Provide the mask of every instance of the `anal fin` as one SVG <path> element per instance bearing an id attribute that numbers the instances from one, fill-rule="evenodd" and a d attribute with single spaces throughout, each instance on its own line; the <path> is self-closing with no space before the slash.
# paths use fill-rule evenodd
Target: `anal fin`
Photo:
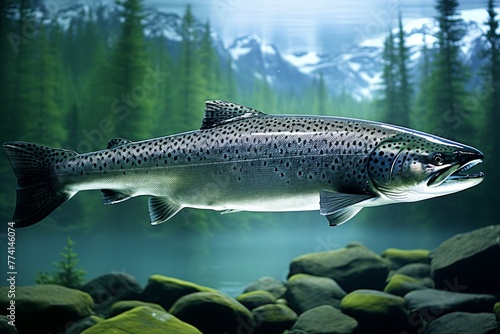
<path id="1" fill-rule="evenodd" d="M 148 202 L 150 218 L 152 225 L 157 225 L 162 223 L 173 217 L 174 215 L 182 209 L 182 206 L 176 203 L 167 197 L 150 197 Z"/>
<path id="2" fill-rule="evenodd" d="M 108 205 L 119 203 L 127 200 L 131 198 L 132 196 L 115 190 L 107 189 L 102 189 L 101 191 L 103 204 Z"/>

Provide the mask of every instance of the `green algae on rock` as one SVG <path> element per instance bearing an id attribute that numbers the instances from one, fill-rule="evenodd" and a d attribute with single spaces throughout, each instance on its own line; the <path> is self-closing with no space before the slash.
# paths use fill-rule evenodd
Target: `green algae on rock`
<path id="1" fill-rule="evenodd" d="M 182 321 L 169 313 L 147 306 L 140 306 L 108 319 L 93 326 L 82 332 L 81 334 L 142 334 L 146 333 L 151 334 L 178 333 L 187 334 L 201 334 L 201 332 L 193 326 Z"/>

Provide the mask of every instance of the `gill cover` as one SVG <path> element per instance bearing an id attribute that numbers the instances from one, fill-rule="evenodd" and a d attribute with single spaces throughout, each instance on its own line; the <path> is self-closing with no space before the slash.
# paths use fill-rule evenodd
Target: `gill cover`
<path id="1" fill-rule="evenodd" d="M 396 172 L 400 171 L 403 161 L 398 161 L 398 154 L 407 146 L 406 142 L 392 138 L 383 141 L 372 151 L 369 157 L 367 165 L 368 175 L 377 188 L 385 188 L 390 183 L 394 182 L 392 175 Z"/>

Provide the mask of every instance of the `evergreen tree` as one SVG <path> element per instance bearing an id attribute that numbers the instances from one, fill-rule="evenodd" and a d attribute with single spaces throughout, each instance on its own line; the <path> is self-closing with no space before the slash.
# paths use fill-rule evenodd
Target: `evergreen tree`
<path id="1" fill-rule="evenodd" d="M 492 151 L 493 152 L 500 148 L 500 133 L 496 127 L 500 122 L 500 32 L 498 31 L 499 23 L 495 9 L 494 0 L 488 0 L 487 10 L 488 14 L 488 19 L 486 22 L 488 29 L 486 36 L 489 48 L 485 50 L 484 55 L 487 61 L 483 71 L 485 79 L 488 84 L 488 98 L 486 102 L 486 113 L 491 125 L 488 136 L 493 144 Z"/>
<path id="2" fill-rule="evenodd" d="M 199 127 L 201 120 L 200 116 L 202 113 L 207 95 L 206 89 L 207 85 L 199 55 L 200 36 L 195 29 L 196 22 L 191 10 L 191 6 L 188 5 L 182 21 L 182 27 L 181 34 L 182 38 L 180 55 L 177 66 L 177 70 L 176 97 L 177 101 L 175 114 L 183 117 L 177 122 L 185 130 Z"/>
<path id="3" fill-rule="evenodd" d="M 224 100 L 233 101 L 237 101 L 239 98 L 239 94 L 236 80 L 232 66 L 232 60 L 229 56 L 225 63 L 225 66 L 222 71 L 222 75 L 220 93 L 220 98 Z"/>
<path id="4" fill-rule="evenodd" d="M 380 102 L 382 110 L 383 110 L 386 120 L 398 124 L 398 116 L 399 112 L 397 104 L 398 83 L 397 80 L 397 59 L 393 33 L 390 29 L 389 34 L 384 43 L 383 56 L 382 54 L 383 64 L 382 80 L 383 92 L 382 91 L 383 96 Z"/>
<path id="5" fill-rule="evenodd" d="M 464 108 L 464 100 L 467 95 L 465 89 L 465 83 L 468 77 L 467 75 L 468 71 L 460 59 L 460 43 L 465 33 L 462 22 L 457 11 L 458 3 L 456 0 L 438 0 L 436 7 L 439 13 L 438 21 L 439 25 L 438 40 L 438 50 L 431 64 L 431 80 L 427 83 L 430 85 L 429 90 L 429 117 L 432 121 L 434 130 L 430 130 L 440 135 L 446 136 L 450 135 L 460 128 L 460 132 L 464 133 L 471 130 L 466 121 L 465 116 L 467 112 Z"/>
<path id="6" fill-rule="evenodd" d="M 425 122 L 425 118 L 429 113 L 430 106 L 430 102 L 429 97 L 431 93 L 431 86 L 429 83 L 431 78 L 430 65 L 430 51 L 427 46 L 427 39 L 424 31 L 423 38 L 423 45 L 421 49 L 421 54 L 422 54 L 420 62 L 419 67 L 421 74 L 418 91 L 416 98 L 414 111 L 411 115 L 410 123 L 412 127 L 422 127 Z"/>
<path id="7" fill-rule="evenodd" d="M 210 24 L 207 22 L 204 27 L 203 34 L 201 38 L 199 55 L 202 68 L 203 77 L 205 85 L 205 99 L 213 99 L 220 95 L 221 87 L 220 81 L 222 76 L 221 74 L 220 63 L 217 55 L 213 46 L 213 41 L 212 41 Z"/>
<path id="8" fill-rule="evenodd" d="M 78 264 L 80 261 L 77 254 L 74 250 L 74 241 L 69 237 L 67 237 L 67 245 L 60 254 L 63 259 L 58 262 L 54 262 L 53 265 L 60 270 L 56 273 L 50 274 L 42 271 L 38 271 L 35 279 L 37 284 L 56 284 L 71 288 L 77 289 L 80 288 L 84 281 L 85 271 L 81 269 L 76 269 Z"/>
<path id="9" fill-rule="evenodd" d="M 500 183 L 500 178 L 498 174 L 497 167 L 500 161 L 496 153 L 500 148 L 500 131 L 497 130 L 500 123 L 500 32 L 498 31 L 499 23 L 495 9 L 495 4 L 493 0 L 489 0 L 487 5 L 488 19 L 485 23 L 488 27 L 486 38 L 488 46 L 483 50 L 483 56 L 486 61 L 485 65 L 482 69 L 483 82 L 485 82 L 484 87 L 486 91 L 481 94 L 487 98 L 483 101 L 484 106 L 485 116 L 488 121 L 484 127 L 486 131 L 482 132 L 482 143 L 485 154 L 490 162 L 484 166 L 488 181 L 482 187 L 489 187 L 483 192 L 481 197 L 482 203 L 487 203 L 485 207 L 495 207 L 495 198 L 489 195 L 494 192 L 496 187 Z M 491 211 L 485 214 L 486 219 L 491 219 Z"/>
<path id="10" fill-rule="evenodd" d="M 405 35 L 402 24 L 402 19 L 400 13 L 399 18 L 397 38 L 391 30 L 384 44 L 383 58 L 384 64 L 382 76 L 383 96 L 381 103 L 382 108 L 384 112 L 384 117 L 386 121 L 403 126 L 408 126 L 409 124 L 412 89 L 410 84 L 408 67 L 409 51 L 405 41 Z"/>
<path id="11" fill-rule="evenodd" d="M 110 96 L 111 114 L 116 136 L 138 140 L 148 138 L 149 130 L 152 126 L 152 94 L 158 87 L 158 81 L 150 75 L 152 70 L 147 51 L 143 25 L 141 21 L 144 18 L 142 0 L 125 0 L 116 2 L 120 7 L 120 13 L 123 21 L 120 35 L 113 50 L 111 67 L 112 76 L 112 96 Z"/>
<path id="12" fill-rule="evenodd" d="M 315 93 L 314 98 L 314 104 L 313 113 L 319 115 L 328 115 L 333 110 L 330 110 L 330 98 L 324 77 L 323 72 L 320 72 L 317 82 L 314 86 Z"/>
<path id="13" fill-rule="evenodd" d="M 398 71 L 399 83 L 397 91 L 398 107 L 398 116 L 397 123 L 405 126 L 409 126 L 409 119 L 411 112 L 411 102 L 412 90 L 410 82 L 408 67 L 409 53 L 409 49 L 406 45 L 405 40 L 405 34 L 403 29 L 401 11 L 399 14 L 398 29 L 399 27 L 398 36 L 398 44 L 397 49 L 398 53 L 398 57 L 397 61 L 398 65 Z"/>
<path id="14" fill-rule="evenodd" d="M 174 133 L 178 130 L 178 124 L 175 123 L 175 115 L 176 115 L 174 103 L 175 96 L 173 86 L 174 88 L 173 62 L 171 54 L 167 47 L 166 41 L 163 34 L 152 39 L 150 45 L 153 66 L 164 73 L 168 73 L 161 81 L 153 97 L 154 105 L 153 109 L 155 112 L 153 116 L 155 126 L 152 128 L 153 136 L 159 136 Z"/>

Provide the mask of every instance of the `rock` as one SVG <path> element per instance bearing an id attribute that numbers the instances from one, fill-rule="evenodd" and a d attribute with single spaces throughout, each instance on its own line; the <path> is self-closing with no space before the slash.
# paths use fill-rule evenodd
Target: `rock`
<path id="1" fill-rule="evenodd" d="M 20 333 L 35 333 L 64 332 L 67 327 L 72 323 L 88 316 L 92 314 L 93 300 L 87 293 L 75 289 L 71 289 L 56 285 L 48 285 L 22 286 L 16 287 L 15 304 L 15 326 Z M 3 286 L 0 290 L 0 312 L 8 312 L 7 308 L 10 304 L 7 294 L 8 288 Z"/>
<path id="2" fill-rule="evenodd" d="M 414 263 L 403 266 L 392 273 L 395 274 L 400 274 L 420 279 L 427 278 L 431 278 L 431 267 L 429 264 L 419 263 Z"/>
<path id="3" fill-rule="evenodd" d="M 491 313 L 473 313 L 455 312 L 443 316 L 431 322 L 423 333 L 428 334 L 496 334 L 496 327 L 495 316 Z"/>
<path id="4" fill-rule="evenodd" d="M 296 274 L 289 278 L 287 285 L 288 285 L 285 295 L 285 297 L 288 302 L 289 307 L 299 314 L 311 308 L 322 305 L 330 305 L 336 307 L 340 306 L 340 301 L 346 294 L 344 290 L 332 279 L 328 277 L 320 277 L 304 274 Z"/>
<path id="5" fill-rule="evenodd" d="M 494 306 L 494 313 L 496 318 L 497 324 L 497 334 L 500 334 L 500 302 L 497 302 Z"/>
<path id="6" fill-rule="evenodd" d="M 250 311 L 237 301 L 219 292 L 196 292 L 184 296 L 177 300 L 171 308 L 169 312 L 177 317 L 181 320 L 193 325 L 205 334 L 236 333 L 256 328 L 256 324 Z"/>
<path id="7" fill-rule="evenodd" d="M 124 301 L 120 301 L 116 302 L 111 306 L 109 310 L 108 317 L 113 317 L 117 315 L 132 309 L 136 307 L 142 306 L 146 306 L 165 312 L 165 311 L 160 305 L 152 303 L 145 302 L 134 300 L 128 300 Z"/>
<path id="8" fill-rule="evenodd" d="M 435 282 L 436 288 L 460 292 L 495 293 L 500 293 L 500 260 L 500 225 L 492 225 L 467 233 L 457 235 L 447 240 L 431 253 L 431 262 L 432 276 Z"/>
<path id="9" fill-rule="evenodd" d="M 361 332 L 371 333 L 375 327 L 379 333 L 399 333 L 402 331 L 409 331 L 410 327 L 408 321 L 408 311 L 406 307 L 406 302 L 404 298 L 379 291 L 371 290 L 357 290 L 348 294 L 342 299 L 340 307 L 342 312 L 356 319 L 358 322 Z"/>
<path id="10" fill-rule="evenodd" d="M 9 324 L 9 323 L 11 320 L 4 315 L 0 315 L 0 333 L 3 334 L 18 334 L 18 333 L 15 327 Z"/>
<path id="11" fill-rule="evenodd" d="M 300 256 L 291 261 L 289 277 L 298 273 L 303 273 L 323 277 L 329 277 L 336 281 L 347 292 L 362 288 L 383 290 L 389 270 L 388 262 L 365 247 L 358 245 L 353 246 L 331 251 L 312 253 Z"/>
<path id="12" fill-rule="evenodd" d="M 216 290 L 206 287 L 198 285 L 194 283 L 175 278 L 158 275 L 154 275 L 149 278 L 148 283 L 143 293 L 143 301 L 154 303 L 162 306 L 165 310 L 169 310 L 178 299 L 186 295 L 197 292 L 215 292 Z"/>
<path id="13" fill-rule="evenodd" d="M 83 332 L 85 330 L 99 323 L 104 321 L 104 319 L 100 317 L 92 315 L 92 316 L 87 317 L 80 320 L 72 324 L 68 327 L 64 333 L 65 334 L 79 334 Z"/>
<path id="14" fill-rule="evenodd" d="M 137 281 L 133 276 L 123 273 L 116 272 L 100 276 L 88 282 L 79 289 L 89 294 L 94 299 L 96 313 L 104 315 L 112 304 L 120 300 L 129 300 L 140 299 L 142 291 L 141 287 Z"/>
<path id="15" fill-rule="evenodd" d="M 290 329 L 297 319 L 297 314 L 287 306 L 279 304 L 268 304 L 255 308 L 252 312 L 256 326 L 253 334 L 282 334 L 284 330 Z"/>
<path id="16" fill-rule="evenodd" d="M 277 301 L 276 297 L 268 291 L 258 290 L 254 290 L 256 291 L 247 292 L 240 295 L 235 299 L 250 310 L 263 305 L 270 304 L 275 304 Z"/>
<path id="17" fill-rule="evenodd" d="M 404 275 L 400 274 L 394 274 L 389 280 L 384 290 L 384 292 L 403 297 L 410 291 L 429 288 L 433 288 L 434 284 L 433 280 L 430 278 L 419 279 Z"/>
<path id="18" fill-rule="evenodd" d="M 405 295 L 410 313 L 410 324 L 417 326 L 425 326 L 426 323 L 446 314 L 459 311 L 464 312 L 478 313 L 483 312 L 492 312 L 495 304 L 498 299 L 492 295 L 451 292 L 442 290 L 430 289 L 412 291 Z"/>
<path id="19" fill-rule="evenodd" d="M 183 322 L 174 316 L 166 312 L 146 306 L 140 306 L 133 309 L 108 319 L 93 326 L 82 332 L 82 334 L 141 334 L 145 333 L 152 334 L 176 333 L 189 334 L 201 334 L 201 332 L 193 326 Z"/>
<path id="20" fill-rule="evenodd" d="M 323 305 L 308 310 L 301 314 L 291 329 L 285 333 L 292 334 L 346 334 L 357 333 L 358 327 L 358 322 L 353 318 L 344 314 L 339 310 L 329 305 Z"/>
<path id="21" fill-rule="evenodd" d="M 430 263 L 429 250 L 417 249 L 409 250 L 405 250 L 393 248 L 389 248 L 382 252 L 381 257 L 388 260 L 390 264 L 390 269 L 396 270 L 408 264 L 415 263 L 421 263 L 428 264 Z"/>
<path id="22" fill-rule="evenodd" d="M 271 277 L 262 277 L 257 281 L 251 284 L 244 289 L 244 293 L 253 291 L 262 290 L 267 291 L 271 293 L 278 299 L 284 295 L 286 288 L 285 284 L 275 278 Z"/>

